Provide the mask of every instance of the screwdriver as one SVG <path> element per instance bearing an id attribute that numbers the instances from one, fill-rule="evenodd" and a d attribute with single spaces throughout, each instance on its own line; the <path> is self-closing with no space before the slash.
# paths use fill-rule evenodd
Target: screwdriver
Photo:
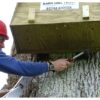
<path id="1" fill-rule="evenodd" d="M 79 57 L 83 55 L 84 54 L 86 54 L 86 51 L 82 51 L 84 52 L 81 52 L 73 57 L 72 58 L 68 58 L 68 61 L 71 62 L 75 60 Z"/>

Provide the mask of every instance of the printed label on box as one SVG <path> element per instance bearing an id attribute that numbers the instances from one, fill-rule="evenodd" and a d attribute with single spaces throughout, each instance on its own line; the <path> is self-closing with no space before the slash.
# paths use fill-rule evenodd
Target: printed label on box
<path id="1" fill-rule="evenodd" d="M 79 9 L 79 2 L 41 2 L 40 6 L 40 10 L 60 10 L 73 9 Z"/>

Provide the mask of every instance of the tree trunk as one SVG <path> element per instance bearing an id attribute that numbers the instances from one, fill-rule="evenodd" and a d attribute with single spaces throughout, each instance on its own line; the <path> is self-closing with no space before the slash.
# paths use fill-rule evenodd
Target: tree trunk
<path id="1" fill-rule="evenodd" d="M 51 72 L 44 74 L 40 76 L 39 77 L 38 82 L 37 80 L 39 88 L 36 93 L 36 97 L 100 97 L 100 57 L 98 52 L 95 57 L 90 60 L 86 61 L 87 60 L 77 61 L 70 66 L 69 65 L 68 69 L 64 70 L 64 71 L 59 73 L 55 72 Z M 32 98 L 32 93 L 31 96 Z"/>
<path id="2" fill-rule="evenodd" d="M 31 94 L 30 93 L 30 97 L 100 97 L 100 54 L 99 52 L 90 60 L 85 60 L 75 61 L 75 63 L 74 63 L 65 70 L 62 72 L 56 73 L 58 72 L 48 72 L 44 74 L 34 78 L 34 80 L 32 82 L 34 88 L 32 88 L 33 90 Z M 26 55 L 22 54 L 24 55 L 16 55 L 16 58 L 20 58 L 22 60 L 31 60 L 31 55 Z M 63 56 L 63 54 L 59 55 L 57 53 L 57 57 L 56 55 L 52 55 L 51 59 L 52 58 L 56 58 L 55 59 L 63 57 L 65 57 L 65 53 Z M 69 56 L 73 56 L 71 55 L 69 55 Z M 67 56 L 68 58 L 68 54 Z"/>

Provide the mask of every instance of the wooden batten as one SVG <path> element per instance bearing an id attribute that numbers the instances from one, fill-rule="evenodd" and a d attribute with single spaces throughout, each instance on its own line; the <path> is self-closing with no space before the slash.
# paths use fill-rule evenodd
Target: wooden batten
<path id="1" fill-rule="evenodd" d="M 83 5 L 82 7 L 82 11 L 83 19 L 87 19 L 88 21 L 89 17 L 89 12 L 90 14 L 89 9 L 89 5 Z"/>
<path id="2" fill-rule="evenodd" d="M 31 23 L 33 23 L 35 20 L 35 9 L 33 8 L 29 8 L 28 18 L 28 22 Z"/>

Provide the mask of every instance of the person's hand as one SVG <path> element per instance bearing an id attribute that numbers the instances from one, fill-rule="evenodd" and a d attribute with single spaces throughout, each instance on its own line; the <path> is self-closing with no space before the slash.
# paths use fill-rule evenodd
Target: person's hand
<path id="1" fill-rule="evenodd" d="M 51 62 L 54 66 L 54 70 L 58 72 L 61 71 L 62 71 L 68 67 L 71 63 L 66 59 L 59 59 Z"/>

